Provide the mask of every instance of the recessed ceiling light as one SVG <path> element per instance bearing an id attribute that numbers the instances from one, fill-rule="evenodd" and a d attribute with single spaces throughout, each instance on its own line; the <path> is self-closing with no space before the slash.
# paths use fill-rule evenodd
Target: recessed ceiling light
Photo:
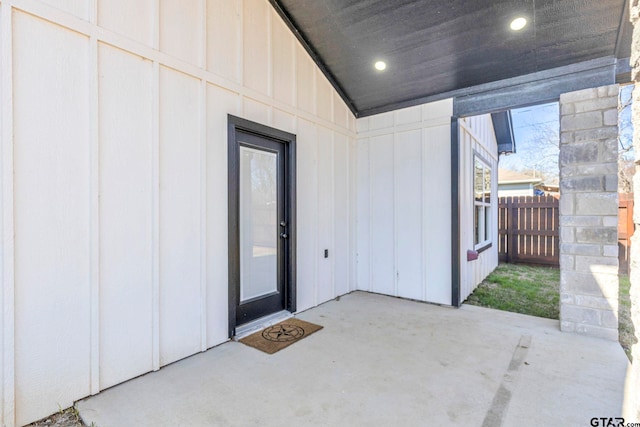
<path id="1" fill-rule="evenodd" d="M 515 31 L 518 31 L 522 29 L 526 26 L 527 22 L 526 18 L 522 17 L 516 17 L 510 24 L 510 28 Z"/>
<path id="2" fill-rule="evenodd" d="M 383 61 L 376 61 L 374 65 L 375 69 L 379 71 L 382 71 L 386 69 L 386 63 Z"/>

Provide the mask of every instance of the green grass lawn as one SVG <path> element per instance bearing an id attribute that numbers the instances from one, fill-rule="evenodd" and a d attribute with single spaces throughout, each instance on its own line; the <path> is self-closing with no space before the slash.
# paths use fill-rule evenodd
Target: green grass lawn
<path id="1" fill-rule="evenodd" d="M 502 263 L 485 279 L 467 299 L 465 303 L 513 312 L 553 319 L 559 319 L 559 293 L 560 269 L 554 268 Z"/>
<path id="2" fill-rule="evenodd" d="M 465 302 L 474 305 L 552 319 L 559 319 L 559 294 L 560 270 L 556 268 L 502 263 L 481 283 Z M 631 360 L 630 349 L 635 341 L 634 328 L 630 318 L 629 277 L 621 274 L 619 293 L 619 342 Z"/>
<path id="3" fill-rule="evenodd" d="M 634 327 L 631 318 L 630 307 L 631 305 L 629 293 L 630 285 L 629 275 L 620 275 L 619 280 L 619 340 L 622 346 L 631 361 L 631 346 L 637 341 L 634 334 Z"/>

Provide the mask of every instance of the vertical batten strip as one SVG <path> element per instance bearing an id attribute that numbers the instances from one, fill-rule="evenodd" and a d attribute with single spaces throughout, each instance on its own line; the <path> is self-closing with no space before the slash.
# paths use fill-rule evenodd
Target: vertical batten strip
<path id="1" fill-rule="evenodd" d="M 320 180 L 319 182 L 320 166 L 319 156 L 320 150 L 320 138 L 319 125 L 313 122 L 314 136 L 314 145 L 316 163 L 315 164 L 315 178 L 313 191 L 315 191 L 316 201 L 316 211 L 314 212 L 315 232 L 313 238 L 314 272 L 313 305 L 316 306 L 319 304 L 319 298 L 321 262 L 322 252 L 320 248 L 320 237 L 319 232 L 320 220 L 319 209 L 321 205 L 320 202 Z"/>
<path id="2" fill-rule="evenodd" d="M 160 172 L 159 168 L 160 154 L 159 116 L 160 112 L 160 65 L 157 59 L 153 61 L 152 108 L 152 169 L 152 248 L 152 368 L 157 371 L 160 367 L 160 273 L 159 269 L 160 247 L 159 222 L 160 197 Z M 159 49 L 159 12 L 159 0 L 152 1 L 153 9 L 152 36 L 154 49 Z"/>
<path id="3" fill-rule="evenodd" d="M 199 33 L 200 47 L 198 60 L 198 64 L 202 70 L 207 70 L 207 0 L 200 0 L 200 35 Z"/>
<path id="4" fill-rule="evenodd" d="M 355 189 L 356 187 L 356 163 L 357 159 L 354 155 L 355 149 L 353 142 L 350 138 L 346 140 L 348 145 L 347 158 L 348 180 L 347 201 L 348 199 L 348 216 L 349 220 L 348 225 L 349 240 L 348 245 L 349 251 L 348 274 L 348 293 L 356 289 L 356 255 L 357 250 L 356 245 L 356 215 L 357 197 Z"/>
<path id="5" fill-rule="evenodd" d="M 318 106 L 317 85 L 318 87 L 317 80 L 317 76 L 316 67 L 312 67 L 312 77 L 311 81 L 312 87 L 312 97 L 313 101 L 312 106 L 313 104 L 312 113 L 314 117 L 314 118 L 318 118 Z"/>
<path id="6" fill-rule="evenodd" d="M 98 80 L 99 72 L 98 43 L 94 30 L 89 39 L 89 130 L 90 145 L 89 149 L 90 163 L 90 219 L 89 223 L 90 231 L 90 394 L 97 394 L 100 390 L 100 326 L 99 321 L 100 314 L 99 310 L 100 304 L 100 226 L 99 209 L 100 175 L 99 167 L 100 163 L 99 154 L 99 84 Z M 90 19 L 93 25 L 97 22 L 97 0 L 92 0 L 90 8 Z M 95 30 L 95 24 L 91 28 Z"/>
<path id="7" fill-rule="evenodd" d="M 346 275 L 345 280 L 346 278 L 347 284 L 346 289 L 347 293 L 351 291 L 353 281 L 351 277 L 352 267 L 352 256 L 353 252 L 352 241 L 352 227 L 351 206 L 352 208 L 351 199 L 352 192 L 351 189 L 352 182 L 351 153 L 351 141 L 347 137 L 346 142 L 346 174 L 343 176 L 346 176 L 346 198 L 344 201 L 346 203 L 347 221 L 347 227 L 346 244 L 348 256 Z"/>
<path id="8" fill-rule="evenodd" d="M 208 176 L 207 171 L 207 81 L 202 78 L 200 92 L 200 133 L 201 137 L 200 146 L 200 176 L 201 180 L 200 195 L 200 206 L 201 210 L 200 221 L 201 228 L 200 235 L 200 275 L 201 287 L 200 291 L 201 297 L 200 303 L 201 317 L 201 351 L 205 351 L 208 347 L 207 342 L 208 332 L 207 328 L 208 322 L 207 299 L 207 201 L 207 180 Z M 206 69 L 207 59 L 207 0 L 201 0 L 201 29 L 200 40 L 202 40 L 200 48 L 200 64 L 203 69 Z"/>
<path id="9" fill-rule="evenodd" d="M 2 352 L 0 356 L 2 361 L 1 373 L 2 377 L 2 407 L 1 418 L 3 425 L 12 426 L 15 422 L 15 358 L 14 354 L 15 342 L 15 311 L 14 238 L 14 203 L 13 192 L 14 188 L 13 159 L 13 84 L 12 37 L 13 33 L 12 16 L 13 9 L 11 2 L 4 1 L 0 7 L 1 55 L 0 59 L 2 68 L 0 89 L 1 93 L 2 125 L 1 151 L 2 185 L 2 231 L 2 280 L 3 286 L 2 303 Z"/>
<path id="10" fill-rule="evenodd" d="M 331 84 L 330 85 L 330 105 L 329 103 L 330 109 L 330 121 L 334 122 L 335 124 L 335 98 L 334 94 L 335 90 Z"/>
<path id="11" fill-rule="evenodd" d="M 0 425 L 5 426 L 5 412 L 4 414 L 5 401 L 4 378 L 5 380 L 4 364 L 5 344 L 4 339 L 6 335 L 4 314 L 5 310 L 4 279 L 4 260 L 5 258 L 3 220 L 5 190 L 2 185 L 4 168 L 3 162 L 4 156 L 3 154 L 4 146 L 3 142 L 7 140 L 4 137 L 4 104 L 0 104 L 0 109 L 0 241 L 3 243 L 0 247 L 0 282 L 3 286 L 0 292 L 0 362 L 0 380 Z M 1 30 L 5 27 L 2 18 L 4 9 L 2 1 L 0 1 L 0 100 L 4 99 L 4 88 L 3 86 L 4 80 L 3 76 L 6 71 L 2 68 L 5 64 L 4 57 L 4 35 Z"/>
<path id="12" fill-rule="evenodd" d="M 152 214 L 152 323 L 152 365 L 154 370 L 160 369 L 160 345 L 159 341 L 160 337 L 159 324 L 160 285 L 159 278 L 159 210 L 159 194 L 160 186 L 159 177 L 160 173 L 159 168 L 159 96 L 159 78 L 160 70 L 158 62 L 153 61 L 153 90 L 152 125 L 152 174 L 151 178 L 152 182 L 152 204 L 151 208 Z"/>
<path id="13" fill-rule="evenodd" d="M 313 267 L 313 306 L 318 306 L 319 273 L 320 269 L 319 242 L 319 234 L 318 230 L 319 220 L 318 210 L 319 206 L 319 183 L 318 179 L 319 169 L 318 155 L 319 151 L 319 146 L 318 125 L 313 122 L 314 148 L 315 152 L 314 158 L 316 159 L 315 168 L 316 178 L 314 182 L 315 186 L 314 190 L 316 195 L 316 211 L 314 212 L 315 218 L 315 226 L 314 228 L 315 232 L 313 236 L 313 258 L 314 262 Z"/>
<path id="14" fill-rule="evenodd" d="M 272 18 L 273 15 L 271 11 L 272 10 L 269 6 L 267 9 L 266 23 L 267 21 L 267 96 L 272 99 L 274 98 L 273 87 L 273 56 L 274 56 L 272 51 L 274 43 L 273 42 L 273 34 L 272 27 L 273 29 Z M 267 111 L 267 122 L 269 125 L 273 125 L 273 105 L 269 103 Z"/>
<path id="15" fill-rule="evenodd" d="M 237 62 L 238 60 L 237 77 L 237 82 L 244 88 L 244 42 L 245 44 L 244 35 L 244 17 L 245 13 L 244 8 L 244 0 L 236 0 L 239 19 L 237 30 L 238 48 Z M 239 95 L 239 110 L 241 114 L 241 117 L 246 117 L 245 105 L 244 101 L 246 97 L 245 93 L 242 91 Z"/>
<path id="16" fill-rule="evenodd" d="M 3 244 L 0 247 L 0 282 L 3 286 L 0 292 L 0 362 L 0 379 L 0 425 L 5 426 L 5 412 L 4 414 L 5 401 L 4 378 L 5 380 L 4 364 L 5 344 L 4 339 L 6 335 L 4 313 L 5 309 L 4 280 L 4 260 L 5 256 L 3 238 L 5 234 L 2 226 L 3 222 L 2 215 L 4 211 L 4 198 L 5 192 L 2 186 L 3 180 L 3 160 L 4 138 L 3 115 L 3 105 L 0 105 L 0 240 Z M 3 68 L 4 62 L 2 53 L 4 46 L 2 42 L 4 38 L 0 30 L 0 100 L 3 99 L 2 77 L 4 76 Z M 0 29 L 4 27 L 2 20 L 3 10 L 3 5 L 0 0 Z"/>
<path id="17" fill-rule="evenodd" d="M 244 0 L 231 0 L 236 2 L 239 19 L 236 31 L 237 31 L 237 52 L 239 53 L 237 56 L 237 70 L 236 81 L 244 88 Z M 241 105 L 244 105 L 244 93 L 241 93 L 240 99 Z"/>
<path id="18" fill-rule="evenodd" d="M 266 21 L 267 23 L 267 57 L 267 94 L 269 97 L 274 98 L 273 87 L 273 58 L 274 56 L 272 50 L 274 45 L 273 40 L 273 21 L 274 17 L 273 8 L 267 7 L 266 13 L 267 13 Z M 272 108 L 270 105 L 269 112 L 269 123 L 271 123 L 271 114 Z"/>
<path id="19" fill-rule="evenodd" d="M 373 211 L 372 207 L 373 197 L 373 188 L 371 168 L 371 137 L 366 139 L 368 147 L 367 154 L 367 172 L 368 194 L 368 236 L 369 242 L 368 246 L 369 254 L 368 253 L 369 260 L 368 265 L 369 270 L 368 277 L 368 291 L 372 292 L 373 288 L 373 223 Z"/>
<path id="20" fill-rule="evenodd" d="M 398 156 L 396 152 L 398 138 L 396 130 L 397 114 L 393 114 L 393 129 L 394 129 L 392 141 L 393 146 L 392 155 L 393 156 L 392 163 L 393 167 L 392 171 L 393 177 L 393 206 L 391 211 L 393 218 L 393 255 L 394 289 L 394 296 L 398 296 L 399 292 L 399 279 L 398 246 L 398 229 L 397 218 L 398 216 L 396 210 L 398 206 L 398 190 L 397 167 L 396 160 Z"/>
<path id="21" fill-rule="evenodd" d="M 352 148 L 351 159 L 352 175 L 352 202 L 353 202 L 351 215 L 352 221 L 351 225 L 352 227 L 351 235 L 352 233 L 353 244 L 351 254 L 351 264 L 353 269 L 351 277 L 352 277 L 352 286 L 351 290 L 354 291 L 359 288 L 358 269 L 358 230 L 357 223 L 359 202 L 358 201 L 358 176 L 359 172 L 358 159 L 358 142 L 355 138 L 350 141 Z"/>
<path id="22" fill-rule="evenodd" d="M 331 185 L 331 210 L 332 214 L 330 220 L 329 226 L 330 230 L 330 246 L 332 254 L 330 257 L 331 274 L 332 298 L 336 298 L 336 256 L 335 258 L 337 244 L 335 231 L 336 227 L 336 193 L 335 188 L 336 178 L 335 155 L 337 140 L 335 136 L 335 132 L 331 131 L 331 153 L 330 157 L 331 161 L 330 169 Z"/>
<path id="23" fill-rule="evenodd" d="M 207 349 L 207 238 L 207 205 L 206 201 L 207 189 L 207 128 L 206 124 L 207 110 L 206 104 L 207 90 L 207 84 L 205 80 L 201 80 L 200 83 L 200 150 L 200 299 L 201 343 L 200 347 L 202 352 Z"/>
<path id="24" fill-rule="evenodd" d="M 320 241 L 319 234 L 320 216 L 318 212 L 321 203 L 319 187 L 320 171 L 320 163 L 319 158 L 320 140 L 318 130 L 318 126 L 314 123 L 314 128 L 316 156 L 315 185 L 316 211 L 315 224 L 314 255 L 314 268 L 315 272 L 314 277 L 313 306 L 317 306 L 319 300 L 318 296 L 319 292 L 320 257 L 321 251 L 319 243 Z"/>
<path id="25" fill-rule="evenodd" d="M 159 51 L 160 49 L 160 4 L 160 0 L 155 0 L 151 2 L 152 22 L 151 27 L 152 35 L 151 33 L 152 46 L 154 50 Z"/>
<path id="26" fill-rule="evenodd" d="M 427 301 L 428 290 L 426 253 L 427 237 L 427 228 L 425 223 L 427 210 L 426 202 L 428 199 L 426 180 L 426 175 L 425 171 L 427 163 L 427 152 L 426 147 L 428 139 L 427 136 L 427 129 L 422 126 L 421 133 L 421 142 L 420 146 L 421 152 L 420 154 L 421 158 L 420 179 L 422 200 L 420 205 L 421 213 L 420 217 L 421 235 L 421 256 L 420 260 L 421 264 L 422 301 Z M 424 121 L 424 116 L 420 118 Z M 420 115 L 424 114 L 422 110 Z"/>
<path id="27" fill-rule="evenodd" d="M 393 114 L 393 118 L 394 122 L 392 127 L 393 131 L 392 138 L 392 164 L 393 196 L 392 194 L 393 204 L 390 208 L 392 210 L 393 222 L 393 268 L 394 286 L 393 295 L 398 297 L 399 285 L 399 273 L 398 269 L 399 267 L 397 255 L 398 253 L 398 228 L 396 210 L 398 203 L 397 197 L 398 193 L 397 189 L 398 185 L 397 178 L 397 171 L 398 165 L 396 164 L 397 158 L 397 134 L 395 126 L 395 118 L 396 114 Z"/>
<path id="28" fill-rule="evenodd" d="M 298 71 L 297 66 L 298 62 L 298 51 L 297 44 L 299 43 L 295 38 L 292 41 L 293 44 L 291 57 L 293 70 L 292 89 L 293 96 L 292 101 L 292 105 L 297 111 L 298 107 Z M 299 127 L 297 118 L 301 117 L 296 113 L 296 132 Z M 292 33 L 289 37 L 293 37 Z"/>

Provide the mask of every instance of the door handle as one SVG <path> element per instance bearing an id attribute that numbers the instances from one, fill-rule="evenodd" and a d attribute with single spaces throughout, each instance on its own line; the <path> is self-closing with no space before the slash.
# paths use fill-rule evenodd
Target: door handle
<path id="1" fill-rule="evenodd" d="M 288 238 L 288 235 L 285 233 L 281 233 L 280 236 L 281 238 L 286 239 Z"/>

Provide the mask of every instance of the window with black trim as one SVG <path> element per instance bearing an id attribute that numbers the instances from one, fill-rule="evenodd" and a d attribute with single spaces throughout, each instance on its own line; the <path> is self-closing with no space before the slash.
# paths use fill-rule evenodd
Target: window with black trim
<path id="1" fill-rule="evenodd" d="M 474 249 L 478 250 L 486 247 L 491 244 L 492 220 L 491 192 L 492 185 L 491 178 L 491 168 L 483 159 L 476 155 L 474 158 Z"/>

